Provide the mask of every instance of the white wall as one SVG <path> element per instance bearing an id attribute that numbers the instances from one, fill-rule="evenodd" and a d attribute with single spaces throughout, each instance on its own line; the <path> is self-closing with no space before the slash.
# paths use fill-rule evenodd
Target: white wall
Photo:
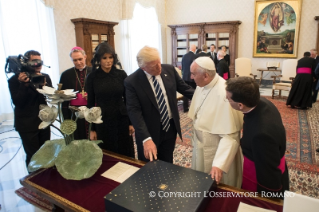
<path id="1" fill-rule="evenodd" d="M 116 22 L 120 22 L 121 19 L 131 19 L 132 17 L 134 7 L 136 2 L 138 2 L 145 7 L 155 7 L 159 21 L 162 26 L 163 34 L 162 32 L 163 60 L 166 63 L 166 42 L 165 27 L 166 29 L 165 20 L 165 0 L 55 0 L 51 2 L 53 0 L 45 0 L 49 4 L 51 3 L 54 8 L 54 14 L 58 49 L 60 73 L 73 66 L 72 62 L 69 57 L 69 52 L 76 44 L 74 25 L 71 21 L 71 19 L 78 18 L 85 18 Z M 121 61 L 124 60 L 122 53 L 122 48 L 120 32 L 121 32 L 121 25 L 114 26 L 115 36 L 115 49 Z"/>
<path id="2" fill-rule="evenodd" d="M 243 23 L 239 25 L 238 48 L 238 57 L 243 57 L 252 58 L 252 69 L 255 74 L 257 74 L 257 68 L 265 68 L 267 61 L 281 61 L 281 65 L 283 59 L 271 58 L 253 58 L 253 41 L 254 19 L 254 12 L 255 0 L 196 0 L 198 1 L 190 0 L 166 0 L 166 15 L 167 25 L 182 24 L 204 22 L 208 22 L 234 20 L 238 20 Z M 318 22 L 314 20 L 314 17 L 319 15 L 319 0 L 303 0 L 301 16 L 301 24 L 299 37 L 298 58 L 301 58 L 304 52 L 309 50 L 315 48 L 317 32 Z M 167 27 L 167 59 L 168 63 L 171 63 L 171 47 L 170 28 Z"/>
<path id="3" fill-rule="evenodd" d="M 59 57 L 59 63 L 60 73 L 69 68 L 73 66 L 73 64 L 69 56 L 70 51 L 76 44 L 74 25 L 71 21 L 71 19 L 78 18 L 87 18 L 108 21 L 119 22 L 121 14 L 121 1 L 117 0 L 109 0 L 105 1 L 101 0 L 56 0 L 54 3 L 54 14 L 56 31 L 58 51 Z M 115 30 L 116 35 L 120 34 L 116 25 Z M 115 36 L 115 45 L 118 41 L 117 36 Z"/>

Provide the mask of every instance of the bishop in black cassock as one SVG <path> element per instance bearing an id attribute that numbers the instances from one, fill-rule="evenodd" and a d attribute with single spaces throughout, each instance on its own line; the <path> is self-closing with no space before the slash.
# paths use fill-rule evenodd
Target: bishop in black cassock
<path id="1" fill-rule="evenodd" d="M 74 89 L 74 91 L 79 91 L 77 92 L 82 93 L 82 89 L 83 87 L 85 92 L 85 85 L 84 85 L 86 77 L 90 72 L 91 74 L 92 68 L 90 67 L 85 67 L 81 72 L 79 69 L 75 69 L 75 67 L 71 67 L 73 68 L 68 69 L 61 74 L 60 83 L 62 83 L 62 90 L 69 89 Z M 74 138 L 75 140 L 80 139 L 87 139 L 88 137 L 88 123 L 84 120 L 86 119 L 78 119 L 77 122 L 77 128 L 75 132 L 74 133 Z M 70 101 L 67 101 L 62 103 L 62 111 L 64 119 L 71 119 L 72 111 L 69 109 Z M 87 105 L 82 105 L 85 106 Z M 74 121 L 74 116 L 73 119 Z"/>
<path id="2" fill-rule="evenodd" d="M 86 56 L 83 49 L 79 47 L 74 47 L 71 51 L 70 56 L 75 66 L 71 68 L 66 70 L 61 74 L 60 83 L 62 83 L 62 90 L 69 89 L 73 89 L 81 94 L 86 95 L 86 85 L 85 83 L 87 75 L 91 73 L 92 69 L 91 67 L 87 67 L 85 63 Z M 74 134 L 74 140 L 83 139 L 88 139 L 88 128 L 89 124 L 83 119 L 77 119 L 77 128 Z M 72 105 L 72 101 L 62 102 L 62 111 L 64 119 L 71 119 L 72 112 L 69 108 L 70 104 Z M 75 105 L 78 106 L 87 106 L 85 105 Z M 75 118 L 73 116 L 73 121 Z"/>

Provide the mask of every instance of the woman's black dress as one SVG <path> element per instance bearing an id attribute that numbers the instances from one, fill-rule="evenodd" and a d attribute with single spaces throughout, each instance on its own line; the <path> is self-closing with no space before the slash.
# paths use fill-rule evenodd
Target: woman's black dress
<path id="1" fill-rule="evenodd" d="M 94 124 L 91 129 L 97 131 L 97 140 L 103 140 L 103 142 L 98 145 L 103 149 L 110 150 L 110 151 L 131 157 L 134 157 L 134 149 L 132 136 L 129 136 L 129 127 L 130 123 L 125 104 L 125 95 L 124 80 L 127 76 L 125 71 L 117 69 L 113 66 L 109 73 L 104 72 L 101 68 L 92 71 L 92 73 L 87 78 L 88 107 L 89 108 L 96 106 L 101 108 L 102 112 L 102 116 L 103 124 Z"/>
<path id="2" fill-rule="evenodd" d="M 305 57 L 299 60 L 298 59 L 297 69 L 297 73 L 292 85 L 286 104 L 286 105 L 290 105 L 293 107 L 299 107 L 303 109 L 311 108 L 312 106 L 312 88 L 314 69 L 314 64 L 315 60 L 313 58 L 309 57 Z M 308 73 L 306 73 L 307 71 L 308 69 Z"/>
<path id="3" fill-rule="evenodd" d="M 230 58 L 229 54 L 227 54 L 224 56 L 224 59 L 227 63 L 229 67 L 230 65 Z M 230 72 L 228 68 L 228 80 L 230 77 Z"/>

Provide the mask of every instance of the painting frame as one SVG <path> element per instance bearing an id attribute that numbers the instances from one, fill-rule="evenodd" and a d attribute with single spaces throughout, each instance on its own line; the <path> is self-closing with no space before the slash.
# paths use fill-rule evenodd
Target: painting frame
<path id="1" fill-rule="evenodd" d="M 302 0 L 255 0 L 254 32 L 253 53 L 253 58 L 296 58 L 298 54 L 299 35 L 300 29 L 301 12 Z"/>

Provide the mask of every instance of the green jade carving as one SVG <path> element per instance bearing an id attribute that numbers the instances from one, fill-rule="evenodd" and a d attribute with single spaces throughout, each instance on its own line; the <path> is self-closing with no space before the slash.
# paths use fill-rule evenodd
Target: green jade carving
<path id="1" fill-rule="evenodd" d="M 28 166 L 28 171 L 33 172 L 42 168 L 49 168 L 55 166 L 60 174 L 66 179 L 71 180 L 79 180 L 91 178 L 101 165 L 103 155 L 102 151 L 97 144 L 103 141 L 75 140 L 73 134 L 77 127 L 76 123 L 78 118 L 84 118 L 90 123 L 89 128 L 89 136 L 91 129 L 92 123 L 98 124 L 103 123 L 100 108 L 96 107 L 89 109 L 85 106 L 78 107 L 70 106 L 72 113 L 71 119 L 64 120 L 62 112 L 62 102 L 71 100 L 76 98 L 76 93 L 73 89 L 61 90 L 62 84 L 58 84 L 58 90 L 45 86 L 41 89 L 37 89 L 39 93 L 41 93 L 46 96 L 46 101 L 53 106 L 43 105 L 40 105 L 39 117 L 43 122 L 39 125 L 39 129 L 44 129 L 47 127 L 51 126 L 55 128 L 63 135 L 63 139 L 48 140 L 42 146 L 33 156 Z M 60 129 L 52 123 L 56 121 L 60 122 Z M 72 120 L 74 116 L 76 120 Z"/>

